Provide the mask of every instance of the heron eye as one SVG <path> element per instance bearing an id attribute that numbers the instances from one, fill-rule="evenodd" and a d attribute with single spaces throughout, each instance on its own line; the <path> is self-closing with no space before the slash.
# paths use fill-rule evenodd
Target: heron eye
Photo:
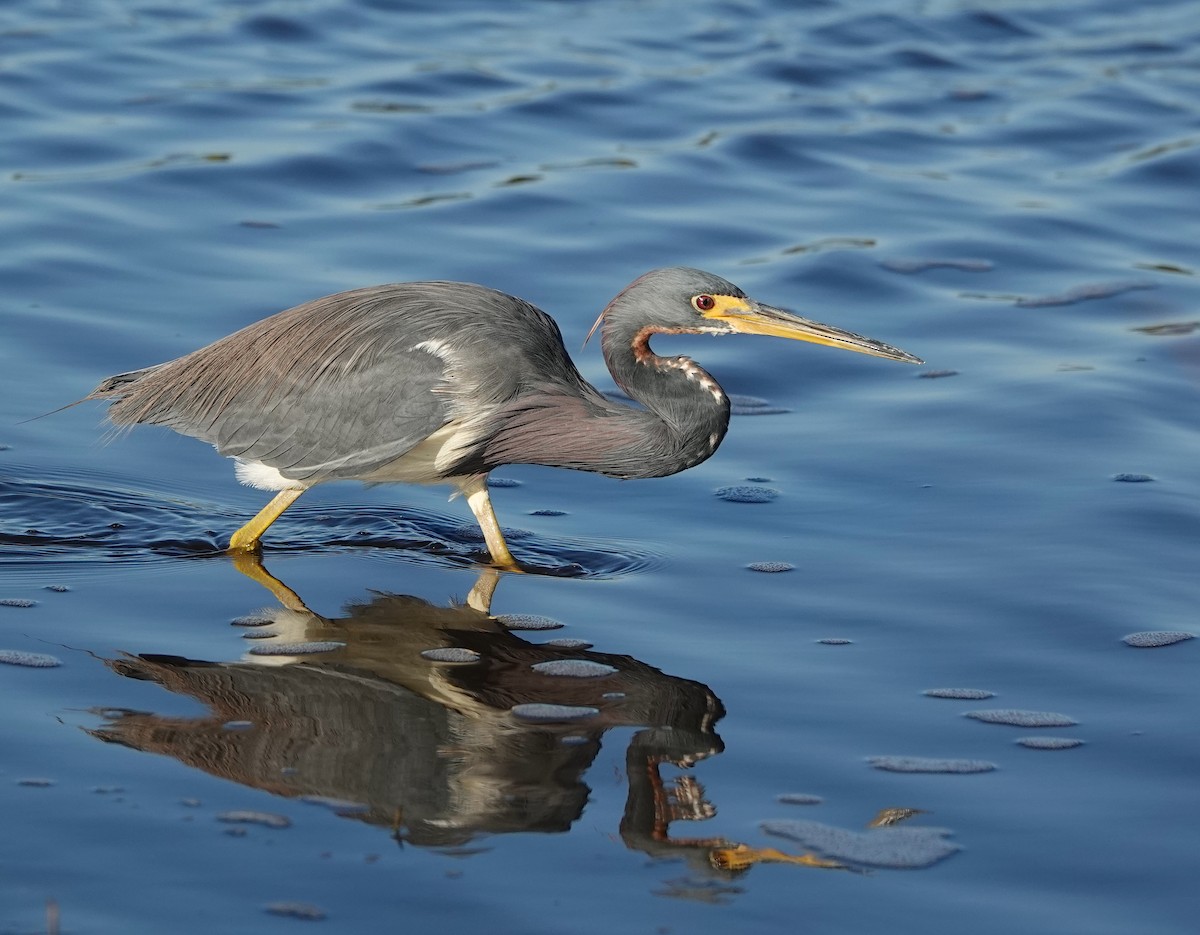
<path id="1" fill-rule="evenodd" d="M 694 296 L 691 303 L 697 310 L 703 312 L 711 310 L 715 307 L 716 302 L 713 296 L 705 294 Z"/>

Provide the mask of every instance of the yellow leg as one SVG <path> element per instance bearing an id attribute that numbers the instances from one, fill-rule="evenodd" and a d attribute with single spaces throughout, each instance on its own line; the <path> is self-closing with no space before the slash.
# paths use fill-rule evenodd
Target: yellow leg
<path id="1" fill-rule="evenodd" d="M 491 503 L 485 478 L 473 478 L 460 486 L 483 532 L 486 544 L 491 556 L 493 565 L 511 570 L 519 570 L 519 566 L 507 546 Z"/>
<path id="2" fill-rule="evenodd" d="M 736 844 L 732 846 L 713 849 L 710 853 L 710 862 L 719 869 L 738 871 L 746 870 L 755 863 L 770 862 L 797 864 L 826 869 L 847 869 L 846 865 L 833 860 L 822 859 L 812 854 L 794 855 L 785 853 L 773 848 L 753 848 L 744 844 Z"/>
<path id="3" fill-rule="evenodd" d="M 235 552 L 254 552 L 260 549 L 260 538 L 269 526 L 305 491 L 301 488 L 289 488 L 281 491 L 251 520 L 232 535 L 228 550 Z"/>
<path id="4" fill-rule="evenodd" d="M 235 569 L 271 592 L 283 607 L 290 610 L 313 614 L 296 593 L 268 572 L 263 566 L 259 554 L 247 551 L 234 551 L 230 556 Z"/>
<path id="5" fill-rule="evenodd" d="M 490 607 L 500 576 L 497 570 L 490 568 L 483 568 L 480 573 L 474 585 L 467 596 L 467 605 L 473 609 L 485 614 L 490 614 Z"/>

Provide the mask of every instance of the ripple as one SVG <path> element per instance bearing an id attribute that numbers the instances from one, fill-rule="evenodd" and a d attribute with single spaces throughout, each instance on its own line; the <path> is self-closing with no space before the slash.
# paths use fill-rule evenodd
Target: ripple
<path id="1" fill-rule="evenodd" d="M 247 520 L 245 511 L 178 501 L 162 494 L 125 492 L 94 476 L 78 480 L 68 471 L 60 479 L 40 467 L 38 481 L 0 477 L 0 501 L 6 521 L 0 532 L 0 563 L 40 563 L 48 560 L 105 563 L 114 560 L 146 562 L 207 555 L 224 559 L 227 535 Z M 273 554 L 350 549 L 405 550 L 423 558 L 471 567 L 486 559 L 479 527 L 439 513 L 408 507 L 401 509 L 374 506 L 332 509 L 314 500 L 314 506 L 294 506 L 273 527 L 264 545 Z M 511 544 L 519 544 L 518 559 L 528 572 L 558 577 L 606 578 L 649 570 L 661 562 L 661 555 L 640 543 L 538 536 L 528 531 L 505 528 Z"/>
<path id="2" fill-rule="evenodd" d="M 1073 726 L 1078 723 L 1075 719 L 1060 713 L 1010 709 L 992 709 L 965 712 L 963 716 L 986 723 L 1032 728 Z"/>
<path id="3" fill-rule="evenodd" d="M 938 379 L 947 378 L 959 375 L 959 371 L 951 369 L 945 369 L 941 370 L 930 370 L 921 372 L 916 375 L 920 379 Z"/>
<path id="4" fill-rule="evenodd" d="M 1156 288 L 1156 284 L 1145 281 L 1119 281 L 1114 282 L 1086 284 L 1072 288 L 1060 293 L 1018 299 L 1014 304 L 1020 308 L 1035 308 L 1065 306 L 1092 300 L 1106 299 L 1132 291 Z"/>
<path id="5" fill-rule="evenodd" d="M 881 261 L 880 266 L 890 271 L 906 274 L 912 274 L 926 271 L 931 269 L 946 268 L 969 272 L 987 272 L 993 270 L 995 264 L 990 260 L 974 258 L 963 258 L 959 259 L 949 258 L 940 259 L 936 258 L 925 259 L 919 258 L 892 258 Z"/>
<path id="6" fill-rule="evenodd" d="M 263 911 L 272 915 L 309 921 L 321 921 L 327 917 L 325 912 L 314 904 L 294 902 L 274 902 L 264 905 Z"/>
<path id="7" fill-rule="evenodd" d="M 820 804 L 824 801 L 822 797 L 816 795 L 797 793 L 786 793 L 776 796 L 776 801 L 782 804 L 797 805 L 816 805 Z"/>
<path id="8" fill-rule="evenodd" d="M 1119 473 L 1112 476 L 1113 481 L 1125 483 L 1144 483 L 1153 482 L 1157 479 L 1148 474 L 1132 473 Z"/>
<path id="9" fill-rule="evenodd" d="M 968 759 L 931 758 L 908 756 L 876 756 L 868 758 L 868 762 L 873 768 L 889 772 L 908 773 L 971 774 L 993 771 L 997 768 L 995 764 L 988 761 Z"/>
<path id="10" fill-rule="evenodd" d="M 1195 634 L 1185 631 L 1167 631 L 1145 631 L 1128 634 L 1121 639 L 1126 645 L 1136 648 L 1158 648 L 1172 645 L 1195 638 Z"/>
<path id="11" fill-rule="evenodd" d="M 280 829 L 289 828 L 292 823 L 290 819 L 283 815 L 249 810 L 232 810 L 218 813 L 216 820 L 223 823 L 238 824 L 255 824 L 274 829 Z"/>

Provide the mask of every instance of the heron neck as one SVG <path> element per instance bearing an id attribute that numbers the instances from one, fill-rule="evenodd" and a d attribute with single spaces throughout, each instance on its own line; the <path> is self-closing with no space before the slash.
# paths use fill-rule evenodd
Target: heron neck
<path id="1" fill-rule="evenodd" d="M 669 445 L 659 447 L 660 468 L 658 476 L 678 472 L 706 460 L 716 449 L 727 430 L 730 412 L 729 399 L 714 378 L 688 357 L 661 357 L 650 350 L 649 339 L 659 331 L 644 327 L 606 327 L 603 337 L 603 350 L 607 366 L 620 389 L 655 416 Z"/>

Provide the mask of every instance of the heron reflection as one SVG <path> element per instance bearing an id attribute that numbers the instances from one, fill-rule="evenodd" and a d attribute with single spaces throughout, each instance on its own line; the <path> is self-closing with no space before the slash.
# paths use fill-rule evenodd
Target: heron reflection
<path id="1" fill-rule="evenodd" d="M 590 790 L 582 777 L 597 755 L 604 733 L 614 727 L 637 727 L 626 752 L 630 788 L 619 832 L 626 846 L 656 857 L 681 858 L 709 872 L 736 872 L 761 859 L 838 866 L 811 856 L 753 850 L 719 837 L 674 837 L 670 827 L 678 821 L 710 819 L 717 811 L 690 773 L 663 780 L 663 766 L 686 769 L 724 749 L 715 725 L 726 712 L 706 684 L 670 675 L 630 656 L 525 639 L 488 613 L 498 574 L 484 569 L 466 603 L 439 606 L 415 596 L 377 592 L 345 606 L 343 616 L 328 619 L 308 609 L 295 592 L 257 565 L 243 568 L 272 590 L 282 605 L 264 613 L 253 647 L 319 643 L 337 646 L 313 655 L 250 655 L 237 662 L 211 662 L 164 655 L 122 656 L 106 663 L 119 675 L 155 682 L 170 691 L 195 698 L 209 710 L 199 718 L 100 708 L 105 722 L 89 732 L 98 739 L 169 756 L 208 773 L 281 796 L 339 803 L 342 815 L 391 829 L 398 841 L 428 847 L 460 847 L 483 834 L 566 831 L 582 815 Z"/>

